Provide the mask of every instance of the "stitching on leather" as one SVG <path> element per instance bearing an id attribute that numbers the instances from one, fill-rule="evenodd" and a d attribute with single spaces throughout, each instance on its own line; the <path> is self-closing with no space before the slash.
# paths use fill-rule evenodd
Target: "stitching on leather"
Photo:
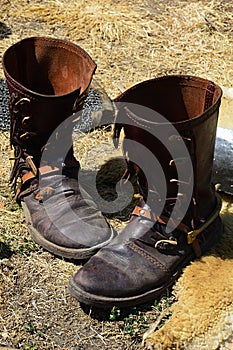
<path id="1" fill-rule="evenodd" d="M 22 85 L 21 84 L 22 88 L 18 86 L 18 84 L 13 81 L 11 77 L 9 79 L 10 83 L 14 89 L 15 90 L 21 95 L 25 97 L 25 96 L 29 98 L 34 101 L 37 101 L 38 99 L 34 97 L 33 97 L 25 92 L 26 93 L 22 92 L 23 91 L 21 90 L 26 88 Z"/>
<path id="2" fill-rule="evenodd" d="M 136 124 L 143 127 L 148 128 L 146 129 L 150 130 L 153 128 L 148 125 L 141 123 L 130 115 L 130 113 L 127 113 L 127 109 L 125 112 L 126 112 L 128 118 L 130 119 Z"/>
<path id="3" fill-rule="evenodd" d="M 92 60 L 88 53 L 84 51 L 81 47 L 73 43 L 61 41 L 58 39 L 59 40 L 48 38 L 42 38 L 40 44 L 36 42 L 35 41 L 35 46 L 42 46 L 52 48 L 56 48 L 63 49 L 72 53 L 76 54 L 80 57 L 84 57 L 88 60 Z M 87 62 L 89 67 L 93 66 L 92 65 L 91 61 Z M 48 42 L 49 44 L 49 45 L 47 44 Z"/>
<path id="4" fill-rule="evenodd" d="M 131 249 L 148 260 L 150 262 L 156 265 L 161 269 L 167 273 L 171 272 L 170 271 L 156 259 L 155 259 L 148 254 L 144 251 L 138 247 L 136 247 L 133 243 L 129 243 L 128 246 Z"/>

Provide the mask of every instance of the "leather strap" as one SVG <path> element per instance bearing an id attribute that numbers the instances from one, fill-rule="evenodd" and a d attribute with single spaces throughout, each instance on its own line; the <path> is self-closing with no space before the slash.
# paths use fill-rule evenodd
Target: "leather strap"
<path id="1" fill-rule="evenodd" d="M 199 255 L 198 253 L 199 249 L 197 246 L 197 244 L 193 244 L 196 241 L 197 236 L 203 232 L 217 217 L 218 216 L 221 209 L 222 203 L 221 197 L 217 194 L 216 195 L 217 201 L 216 206 L 212 213 L 210 215 L 205 221 L 205 222 L 196 229 L 190 231 L 189 227 L 182 223 L 178 223 L 173 220 L 174 224 L 174 227 L 186 233 L 187 235 L 187 242 L 188 244 L 192 244 L 197 255 Z M 156 216 L 156 214 L 147 209 L 137 206 L 133 209 L 132 215 L 134 215 L 139 216 L 146 219 L 166 225 L 168 222 L 170 218 L 165 216 Z"/>
<path id="2" fill-rule="evenodd" d="M 152 221 L 157 221 L 158 217 L 152 212 L 149 210 L 142 208 L 138 206 L 136 206 L 133 211 L 132 214 L 133 215 L 140 216 L 144 218 L 148 219 Z"/>
<path id="3" fill-rule="evenodd" d="M 40 175 L 44 175 L 52 172 L 56 172 L 60 170 L 60 168 L 55 166 L 46 165 L 41 167 L 40 166 L 39 171 Z"/>
<path id="4" fill-rule="evenodd" d="M 21 177 L 21 183 L 18 184 L 18 188 L 16 190 L 15 197 L 17 202 L 20 203 L 21 199 L 25 196 L 31 193 L 38 188 L 38 185 L 37 180 L 35 184 L 30 183 L 30 182 L 30 180 L 36 179 L 36 178 L 35 174 L 31 171 L 30 171 L 26 173 Z M 28 182 L 29 182 L 26 186 L 23 186 L 23 185 Z"/>
<path id="5" fill-rule="evenodd" d="M 17 200 L 22 194 L 28 194 L 30 193 L 38 187 L 38 185 L 32 186 L 29 183 L 29 187 L 22 191 L 22 185 L 23 185 L 27 182 L 33 179 L 36 179 L 37 177 L 34 171 L 29 171 L 21 176 L 21 183 L 16 190 L 16 192 L 15 196 Z M 59 168 L 48 166 L 44 166 L 38 169 L 41 175 L 48 174 L 46 173 L 54 172 L 59 170 Z"/>
<path id="6" fill-rule="evenodd" d="M 132 214 L 133 215 L 140 216 L 147 219 L 155 222 L 159 222 L 161 224 L 166 225 L 170 219 L 171 218 L 161 215 L 162 216 L 157 216 L 156 214 L 151 211 L 147 209 L 136 206 L 133 211 Z M 190 230 L 189 229 L 185 224 L 176 222 L 173 219 L 174 228 L 176 228 L 186 233 Z"/>
<path id="7" fill-rule="evenodd" d="M 51 172 L 55 172 L 59 170 L 59 168 L 57 167 L 52 167 L 48 165 L 44 166 L 43 166 L 38 169 L 40 174 L 40 175 L 44 175 L 49 173 Z M 30 172 L 25 173 L 21 178 L 23 184 L 29 180 L 34 179 L 32 178 L 36 178 L 36 176 L 33 171 L 28 171 Z"/>
<path id="8" fill-rule="evenodd" d="M 36 177 L 34 173 L 31 171 L 27 172 L 27 173 L 23 175 L 21 179 L 23 184 L 29 180 L 30 180 Z"/>

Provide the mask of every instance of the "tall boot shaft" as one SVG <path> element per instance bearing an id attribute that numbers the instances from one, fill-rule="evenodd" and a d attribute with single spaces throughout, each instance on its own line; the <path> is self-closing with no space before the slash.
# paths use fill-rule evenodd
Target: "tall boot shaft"
<path id="1" fill-rule="evenodd" d="M 193 184 L 193 191 L 189 210 L 187 214 L 189 218 L 200 219 L 207 216 L 212 210 L 216 203 L 215 191 L 211 182 L 215 141 L 219 108 L 222 94 L 220 87 L 208 80 L 190 76 L 165 76 L 140 83 L 119 96 L 115 101 L 117 105 L 118 113 L 116 119 L 115 136 L 118 137 L 120 128 L 124 127 L 125 137 L 123 144 L 124 153 L 128 155 L 128 162 L 133 157 L 146 165 L 147 175 L 139 171 L 139 179 L 145 199 L 150 191 L 159 192 L 158 183 L 158 175 L 153 168 L 153 164 L 147 164 L 146 154 L 138 151 L 136 147 L 131 147 L 131 140 L 140 143 L 153 153 L 161 165 L 166 180 L 167 192 L 167 198 L 178 198 L 179 183 L 187 184 L 187 191 Z M 188 164 L 187 154 L 190 158 L 192 167 L 188 170 Z M 183 194 L 183 200 L 187 199 L 187 193 L 179 193 L 180 199 Z M 182 177 L 178 179 L 177 163 L 181 172 Z M 135 166 L 129 162 L 130 170 L 134 171 Z M 184 155 L 184 145 L 189 153 Z M 148 179 L 153 187 L 148 189 Z M 190 182 L 192 170 L 194 181 Z"/>
<path id="2" fill-rule="evenodd" d="M 88 93 L 88 89 L 95 71 L 96 65 L 87 53 L 80 47 L 70 42 L 59 39 L 39 37 L 33 37 L 24 39 L 8 48 L 3 57 L 3 67 L 10 93 L 10 99 L 9 106 L 11 117 L 11 143 L 16 149 L 19 148 L 34 157 L 37 167 L 39 164 L 41 149 L 45 144 L 48 138 L 55 128 L 67 118 L 82 108 L 83 103 Z M 72 130 L 65 134 L 71 137 Z"/>

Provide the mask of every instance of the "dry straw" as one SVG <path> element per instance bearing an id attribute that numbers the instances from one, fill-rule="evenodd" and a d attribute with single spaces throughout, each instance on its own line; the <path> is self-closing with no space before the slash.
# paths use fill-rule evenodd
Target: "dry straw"
<path id="1" fill-rule="evenodd" d="M 104 0 L 90 1 L 23 1 L 13 2 L 3 1 L 4 10 L 2 19 L 13 29 L 13 35 L 0 44 L 1 51 L 13 41 L 17 41 L 22 36 L 43 34 L 61 36 L 80 44 L 89 52 L 96 61 L 98 65 L 97 77 L 111 96 L 119 92 L 119 86 L 126 87 L 144 79 L 159 75 L 175 73 L 187 73 L 209 78 L 224 86 L 231 86 L 233 79 L 232 61 L 233 23 L 233 14 L 231 2 L 225 1 L 165 1 L 161 2 L 149 0 L 145 1 L 108 1 Z M 23 30 L 17 27 L 23 26 Z"/>

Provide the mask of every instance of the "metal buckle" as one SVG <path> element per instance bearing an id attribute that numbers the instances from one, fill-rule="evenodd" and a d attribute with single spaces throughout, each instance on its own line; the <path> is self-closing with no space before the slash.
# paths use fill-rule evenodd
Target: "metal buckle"
<path id="1" fill-rule="evenodd" d="M 27 156 L 26 159 L 26 163 L 28 167 L 30 167 L 32 171 L 35 176 L 37 175 L 37 170 L 38 172 L 37 168 L 32 159 L 34 157 L 30 156 Z"/>
<path id="2" fill-rule="evenodd" d="M 208 218 L 203 225 L 202 225 L 197 229 L 190 231 L 187 234 L 187 240 L 188 244 L 192 244 L 195 240 L 197 236 L 205 230 L 217 217 L 218 216 L 222 206 L 222 202 L 221 197 L 217 194 L 216 193 L 217 200 L 217 204 L 215 209 Z"/>

